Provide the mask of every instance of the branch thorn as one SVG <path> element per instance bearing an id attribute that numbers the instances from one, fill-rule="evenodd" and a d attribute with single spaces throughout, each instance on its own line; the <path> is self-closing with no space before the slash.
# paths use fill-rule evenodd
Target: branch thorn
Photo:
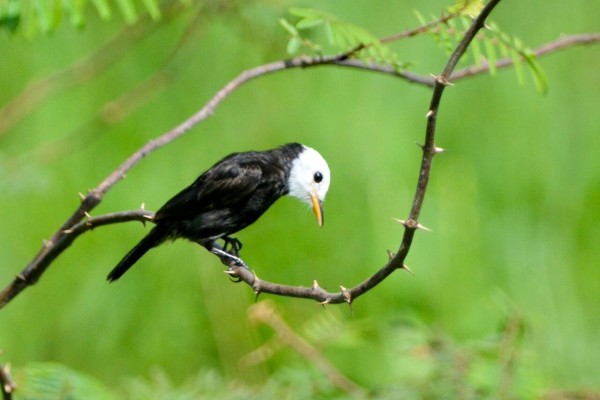
<path id="1" fill-rule="evenodd" d="M 329 298 L 326 299 L 318 304 L 320 304 L 324 307 L 323 308 L 325 308 L 325 306 L 331 302 Z"/>
<path id="2" fill-rule="evenodd" d="M 260 284 L 260 280 L 254 270 L 252 272 L 254 279 L 252 285 L 255 295 L 255 302 L 259 301 L 258 300 L 258 298 L 261 292 Z"/>
<path id="3" fill-rule="evenodd" d="M 411 275 L 415 276 L 414 272 L 405 264 L 404 264 L 398 269 L 402 269 L 405 270 L 411 274 Z"/>
<path id="4" fill-rule="evenodd" d="M 86 197 L 83 193 L 79 192 L 78 195 L 80 199 L 81 202 L 85 201 Z"/>
<path id="5" fill-rule="evenodd" d="M 424 149 L 424 145 L 417 142 L 415 142 L 416 145 L 422 149 Z"/>
<path id="6" fill-rule="evenodd" d="M 346 287 L 345 289 L 345 287 L 341 285 L 339 286 L 342 292 L 342 294 L 345 300 L 349 305 L 352 303 L 352 299 L 350 293 Z"/>
<path id="7" fill-rule="evenodd" d="M 318 280 L 313 280 L 312 288 L 315 289 L 320 289 L 320 287 L 317 281 Z"/>
<path id="8" fill-rule="evenodd" d="M 405 220 L 394 218 L 393 219 L 398 222 L 405 227 L 407 227 L 407 221 Z"/>
<path id="9" fill-rule="evenodd" d="M 394 258 L 396 254 L 390 251 L 391 250 L 385 250 L 387 251 L 388 259 L 390 260 Z"/>
<path id="10" fill-rule="evenodd" d="M 25 276 L 21 273 L 20 273 L 16 275 L 16 279 L 20 280 L 18 281 L 26 282 L 27 280 Z"/>
<path id="11" fill-rule="evenodd" d="M 448 151 L 449 150 L 439 147 L 435 147 L 434 150 L 435 154 L 438 154 L 443 153 Z"/>
<path id="12" fill-rule="evenodd" d="M 140 209 L 145 211 L 145 203 L 143 203 L 145 202 L 141 203 Z"/>
<path id="13" fill-rule="evenodd" d="M 453 84 L 448 81 L 447 78 L 442 75 L 440 75 L 430 74 L 431 77 L 438 83 L 445 86 L 453 86 Z"/>
<path id="14" fill-rule="evenodd" d="M 425 226 L 420 224 L 421 223 L 417 223 L 416 228 L 417 229 L 423 230 L 428 232 L 432 232 L 432 229 L 429 228 Z"/>
<path id="15" fill-rule="evenodd" d="M 426 118 L 429 118 L 434 115 L 434 111 L 430 109 L 427 113 L 426 116 Z"/>

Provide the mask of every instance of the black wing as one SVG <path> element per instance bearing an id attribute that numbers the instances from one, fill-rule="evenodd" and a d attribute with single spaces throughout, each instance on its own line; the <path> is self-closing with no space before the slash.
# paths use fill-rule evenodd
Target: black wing
<path id="1" fill-rule="evenodd" d="M 221 161 L 204 173 L 191 185 L 173 197 L 162 207 L 158 210 L 154 218 L 155 222 L 167 220 L 172 218 L 181 219 L 207 211 L 232 207 L 244 202 L 251 196 L 262 181 L 263 173 L 260 164 L 247 160 L 241 160 L 235 154 Z"/>

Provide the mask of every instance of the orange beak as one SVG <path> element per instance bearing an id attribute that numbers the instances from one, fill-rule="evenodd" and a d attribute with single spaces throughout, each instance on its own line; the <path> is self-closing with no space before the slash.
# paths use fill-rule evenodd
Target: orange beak
<path id="1" fill-rule="evenodd" d="M 322 227 L 324 222 L 324 217 L 323 212 L 322 205 L 318 198 L 315 190 L 313 189 L 311 192 L 311 200 L 313 208 L 313 211 L 317 219 L 319 226 Z"/>

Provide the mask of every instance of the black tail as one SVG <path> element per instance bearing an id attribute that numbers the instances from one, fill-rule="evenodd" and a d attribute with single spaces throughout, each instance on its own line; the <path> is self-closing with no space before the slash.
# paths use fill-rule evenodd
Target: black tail
<path id="1" fill-rule="evenodd" d="M 110 283 L 118 279 L 143 256 L 146 252 L 162 243 L 166 238 L 164 227 L 159 226 L 155 226 L 137 245 L 128 252 L 114 269 L 108 274 L 107 279 Z"/>

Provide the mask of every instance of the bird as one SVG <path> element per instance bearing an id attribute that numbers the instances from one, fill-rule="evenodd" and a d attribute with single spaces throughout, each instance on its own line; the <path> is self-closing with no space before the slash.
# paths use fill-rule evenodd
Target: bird
<path id="1" fill-rule="evenodd" d="M 298 143 L 289 143 L 270 150 L 232 153 L 219 161 L 199 176 L 194 182 L 167 201 L 155 214 L 152 221 L 156 225 L 138 244 L 129 251 L 107 276 L 109 283 L 117 280 L 151 249 L 167 241 L 183 238 L 199 244 L 218 256 L 225 264 L 227 259 L 239 265 L 247 267 L 238 255 L 243 244 L 230 236 L 254 223 L 276 200 L 285 195 L 290 195 L 311 207 L 319 225 L 323 227 L 324 217 L 322 205 L 329 188 L 331 178 L 328 164 L 318 151 Z M 219 238 L 225 243 L 223 247 L 216 242 Z"/>

